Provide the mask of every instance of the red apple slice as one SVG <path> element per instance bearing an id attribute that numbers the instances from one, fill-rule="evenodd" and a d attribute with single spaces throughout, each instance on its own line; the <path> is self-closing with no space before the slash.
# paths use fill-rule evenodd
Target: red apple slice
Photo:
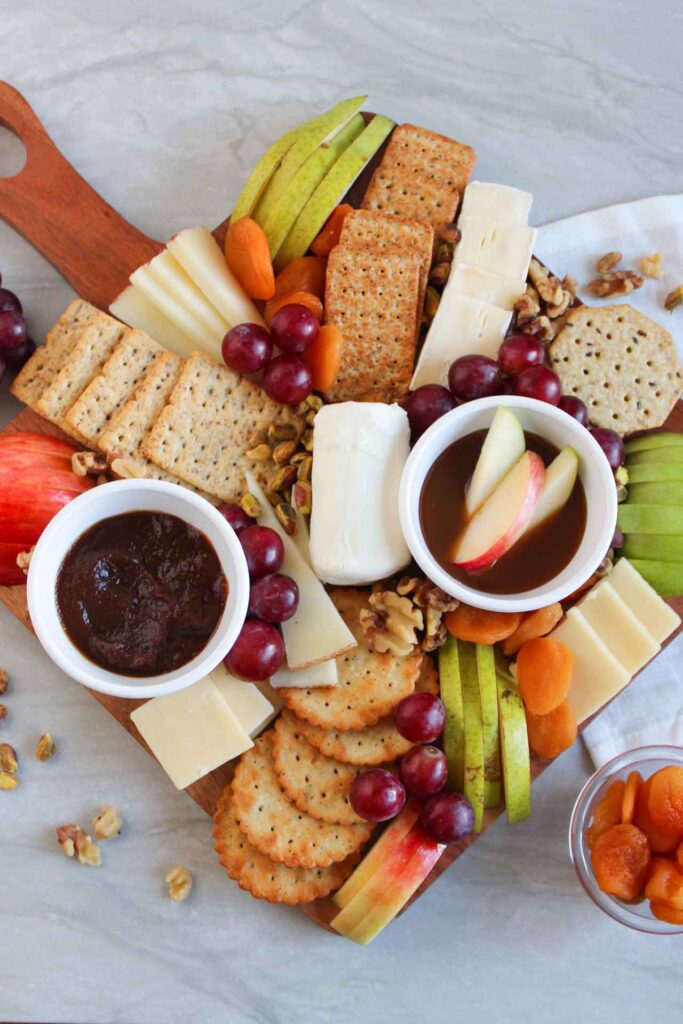
<path id="1" fill-rule="evenodd" d="M 527 527 L 543 489 L 545 471 L 543 462 L 538 454 L 526 451 L 521 457 L 469 522 L 452 546 L 450 558 L 456 566 L 468 572 L 475 572 L 488 568 L 510 549 Z"/>
<path id="2" fill-rule="evenodd" d="M 472 516 L 496 488 L 525 451 L 526 445 L 524 433 L 518 419 L 509 409 L 501 406 L 497 410 L 484 442 L 466 493 L 466 508 L 468 516 Z"/>
<path id="3" fill-rule="evenodd" d="M 527 529 L 532 529 L 564 507 L 572 492 L 577 478 L 579 466 L 579 459 L 575 450 L 567 445 L 546 469 L 543 491 L 535 508 Z"/>

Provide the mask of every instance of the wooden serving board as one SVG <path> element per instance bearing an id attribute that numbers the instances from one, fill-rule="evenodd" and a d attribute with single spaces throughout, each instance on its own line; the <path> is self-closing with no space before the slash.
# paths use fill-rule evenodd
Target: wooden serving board
<path id="1" fill-rule="evenodd" d="M 22 95 L 8 83 L 0 82 L 0 123 L 18 136 L 26 148 L 26 162 L 20 173 L 10 178 L 0 178 L 0 216 L 25 237 L 62 275 L 81 297 L 105 310 L 128 283 L 129 274 L 164 248 L 164 243 L 148 238 L 111 207 L 77 172 L 55 146 L 37 116 Z M 220 794 L 232 775 L 231 765 L 225 765 L 186 789 L 188 793 L 210 816 L 214 813 Z M 148 749 L 129 716 L 143 701 L 115 698 L 89 691 L 139 743 Z M 1 432 L 30 431 L 64 437 L 58 429 L 28 409 L 23 411 Z M 0 587 L 0 601 L 30 630 L 25 586 Z M 461 843 L 448 847 L 413 898 L 417 899 L 478 837 L 474 836 Z M 337 909 L 330 898 L 302 907 L 311 919 L 327 929 Z M 353 205 L 359 205 L 382 149 L 344 198 Z M 668 430 L 683 430 L 683 402 L 679 402 L 666 423 Z M 534 757 L 531 764 L 533 780 L 542 773 L 549 763 Z M 484 832 L 505 810 L 485 811 Z M 212 233 L 222 245 L 229 220 L 228 216 Z M 669 602 L 683 617 L 683 596 Z M 102 240 L 106 239 L 106 259 L 102 259 Z M 664 644 L 672 642 L 680 630 Z M 374 115 L 364 114 L 367 121 Z"/>

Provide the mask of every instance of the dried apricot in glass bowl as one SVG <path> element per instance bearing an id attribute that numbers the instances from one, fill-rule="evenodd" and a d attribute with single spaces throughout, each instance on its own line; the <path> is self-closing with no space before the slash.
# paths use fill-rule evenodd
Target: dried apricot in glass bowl
<path id="1" fill-rule="evenodd" d="M 650 778 L 673 765 L 678 772 L 664 774 L 657 786 L 664 791 L 661 813 L 669 813 L 666 797 L 677 784 L 679 770 L 683 769 L 683 747 L 662 745 L 634 749 L 618 756 L 604 766 L 590 778 L 579 795 L 572 814 L 569 831 L 570 855 L 580 883 L 586 893 L 597 906 L 615 920 L 633 929 L 652 934 L 683 934 L 683 912 L 661 898 L 666 895 L 677 902 L 679 898 L 677 880 L 668 865 L 676 862 L 678 845 L 666 835 L 667 843 L 649 816 Z M 617 826 L 621 830 L 632 827 L 628 821 L 623 822 L 624 811 L 626 819 L 633 813 L 633 826 L 648 837 L 651 850 L 651 860 L 642 894 L 631 902 L 601 890 L 592 864 L 592 853 L 598 844 L 611 848 L 610 840 L 599 839 Z M 630 800 L 624 800 L 630 775 L 634 786 L 636 771 L 644 781 L 638 785 L 633 808 Z M 664 857 L 668 858 L 666 873 L 660 862 Z M 654 850 L 653 846 L 667 846 L 666 852 Z M 647 895 L 649 885 L 652 900 Z"/>

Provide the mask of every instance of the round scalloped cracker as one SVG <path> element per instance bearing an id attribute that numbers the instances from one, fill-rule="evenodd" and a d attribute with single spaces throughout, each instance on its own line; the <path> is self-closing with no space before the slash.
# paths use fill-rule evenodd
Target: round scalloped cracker
<path id="1" fill-rule="evenodd" d="M 680 396 L 683 380 L 673 339 L 667 330 L 643 314 L 624 304 L 598 308 L 582 307 L 573 311 L 549 348 L 550 363 L 561 379 L 564 393 L 579 397 L 585 402 L 591 423 L 623 434 L 661 426 Z"/>
<path id="2" fill-rule="evenodd" d="M 367 606 L 368 592 L 350 589 L 334 589 L 330 594 L 338 610 L 357 641 L 358 646 L 336 660 L 339 676 L 337 687 L 297 688 L 280 688 L 278 692 L 287 707 L 300 718 L 324 728 L 343 731 L 364 729 L 388 715 L 401 699 L 413 692 L 423 658 L 422 652 L 418 649 L 408 656 L 399 657 L 389 653 L 378 653 L 370 650 L 359 619 L 361 609 Z"/>
<path id="3" fill-rule="evenodd" d="M 352 782 L 361 769 L 327 757 L 306 741 L 294 715 L 285 709 L 276 723 L 274 730 L 273 759 L 278 780 L 288 796 L 299 809 L 322 821 L 330 823 L 355 824 L 363 821 L 354 811 L 349 801 L 349 793 Z"/>
<path id="4" fill-rule="evenodd" d="M 230 787 L 226 786 L 214 816 L 215 826 L 214 831 L 215 849 L 228 875 L 253 896 L 270 902 L 292 904 L 305 903 L 328 895 L 341 886 L 351 873 L 359 858 L 358 854 L 352 854 L 344 860 L 324 868 L 301 869 L 274 862 L 254 847 L 241 831 L 234 814 Z"/>
<path id="5" fill-rule="evenodd" d="M 349 731 L 327 730 L 301 720 L 297 722 L 300 731 L 306 740 L 323 754 L 338 761 L 355 766 L 374 766 L 394 761 L 405 755 L 414 745 L 399 734 L 394 725 L 393 714 L 390 714 L 374 725 L 359 731 Z M 437 672 L 430 657 L 425 657 L 415 687 L 415 692 L 428 692 L 438 696 L 439 690 Z"/>
<path id="6" fill-rule="evenodd" d="M 300 810 L 289 799 L 279 783 L 273 764 L 273 736 L 271 731 L 258 738 L 254 746 L 241 757 L 231 785 L 234 813 L 240 829 L 254 847 L 272 860 L 296 868 L 326 867 L 334 863 L 342 861 L 359 850 L 372 834 L 372 826 L 368 823 L 348 825 L 330 824 L 318 820 Z"/>

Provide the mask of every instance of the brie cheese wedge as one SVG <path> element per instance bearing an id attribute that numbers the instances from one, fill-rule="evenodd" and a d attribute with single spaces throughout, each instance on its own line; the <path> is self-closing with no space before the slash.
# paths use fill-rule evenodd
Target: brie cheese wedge
<path id="1" fill-rule="evenodd" d="M 517 300 L 526 290 L 526 283 L 523 279 L 508 277 L 477 267 L 465 264 L 455 263 L 452 267 L 448 282 L 448 288 L 458 293 L 499 307 L 506 310 L 512 310 L 514 304 Z"/>
<path id="2" fill-rule="evenodd" d="M 461 217 L 476 215 L 490 218 L 500 224 L 514 224 L 526 226 L 533 199 L 532 194 L 508 185 L 485 182 L 472 181 L 465 189 L 461 211 Z"/>
<path id="3" fill-rule="evenodd" d="M 461 239 L 455 250 L 454 258 L 456 262 L 470 264 L 508 277 L 526 280 L 530 261 L 537 234 L 536 229 L 516 224 L 504 224 L 493 218 L 472 214 L 459 218 L 458 225 L 461 232 Z"/>

